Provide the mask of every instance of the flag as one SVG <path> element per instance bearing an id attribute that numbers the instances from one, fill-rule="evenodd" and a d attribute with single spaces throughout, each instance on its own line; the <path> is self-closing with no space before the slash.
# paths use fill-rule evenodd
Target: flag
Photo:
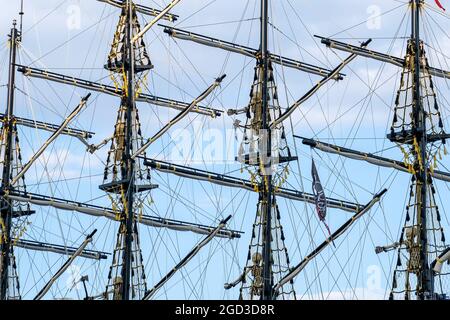
<path id="1" fill-rule="evenodd" d="M 319 217 L 319 218 L 322 222 L 326 217 L 327 206 L 326 205 L 326 197 L 318 175 L 314 160 L 312 160 L 311 174 L 312 176 L 312 183 L 313 193 L 315 197 L 315 202 L 317 213 Z"/>
<path id="2" fill-rule="evenodd" d="M 435 0 L 437 6 L 444 11 L 445 11 L 445 9 L 440 2 L 440 0 Z"/>
<path id="3" fill-rule="evenodd" d="M 327 211 L 326 197 L 322 186 L 318 174 L 315 164 L 314 159 L 312 159 L 311 173 L 312 177 L 312 187 L 315 200 L 316 211 L 321 222 L 323 222 L 330 236 L 331 236 L 331 231 L 325 220 Z M 334 241 L 333 244 L 334 246 Z"/>

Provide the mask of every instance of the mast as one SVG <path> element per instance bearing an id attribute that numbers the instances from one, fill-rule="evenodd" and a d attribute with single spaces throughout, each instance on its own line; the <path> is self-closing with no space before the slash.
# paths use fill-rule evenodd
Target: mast
<path id="1" fill-rule="evenodd" d="M 271 130 L 269 126 L 268 112 L 268 0 L 261 0 L 261 20 L 260 43 L 260 63 L 262 67 L 262 132 L 263 139 L 260 140 L 260 154 L 264 156 L 261 157 L 261 170 L 264 166 L 264 171 L 261 172 L 264 183 L 260 195 L 263 206 L 263 214 L 265 217 L 265 222 L 263 227 L 264 233 L 263 258 L 263 269 L 264 289 L 260 299 L 265 300 L 271 300 L 273 297 L 273 289 L 271 249 L 272 197 L 273 191 L 271 171 L 272 160 L 271 159 Z"/>
<path id="2" fill-rule="evenodd" d="M 427 131 L 423 104 L 421 97 L 420 79 L 421 69 L 421 54 L 420 31 L 420 7 L 423 0 L 411 0 L 412 20 L 412 31 L 411 40 L 414 45 L 414 84 L 413 117 L 415 125 L 413 128 L 413 133 L 416 137 L 420 151 L 415 153 L 415 159 L 418 169 L 416 176 L 418 183 L 418 189 L 420 188 L 420 196 L 417 203 L 417 222 L 420 226 L 418 231 L 420 254 L 420 272 L 418 276 L 418 298 L 422 300 L 433 295 L 433 288 L 428 259 L 427 218 L 427 199 L 428 195 L 427 176 L 428 169 L 427 158 Z"/>
<path id="3" fill-rule="evenodd" d="M 359 48 L 353 45 L 320 36 L 322 43 L 331 48 L 388 63 L 402 68 L 400 85 L 396 95 L 394 112 L 391 129 L 387 137 L 392 142 L 399 146 L 404 156 L 403 164 L 398 161 L 373 156 L 365 157 L 364 153 L 348 149 L 344 150 L 335 146 L 312 143 L 322 151 L 334 153 L 384 166 L 389 166 L 411 174 L 411 178 L 408 203 L 406 207 L 405 223 L 398 242 L 377 248 L 375 253 L 386 252 L 396 248 L 398 257 L 393 275 L 391 292 L 389 298 L 393 299 L 400 294 L 404 294 L 405 299 L 409 300 L 413 291 L 419 300 L 432 299 L 447 299 L 440 277 L 444 275 L 433 270 L 429 263 L 437 260 L 442 253 L 442 248 L 447 248 L 439 207 L 436 202 L 436 189 L 433 183 L 433 178 L 449 182 L 448 172 L 438 171 L 438 158 L 442 158 L 441 150 L 445 156 L 447 152 L 445 145 L 450 136 L 445 131 L 434 83 L 432 77 L 449 79 L 450 72 L 430 65 L 426 56 L 424 44 L 420 36 L 420 15 L 425 3 L 425 0 L 410 0 L 408 4 L 411 12 L 411 35 L 408 41 L 406 56 L 402 58 L 370 50 Z M 402 263 L 402 255 L 408 256 L 406 267 Z M 441 236 L 440 240 L 435 236 L 440 230 Z M 409 214 L 413 210 L 413 219 Z M 413 282 L 409 277 L 414 277 Z"/>
<path id="4" fill-rule="evenodd" d="M 7 136 L 5 142 L 5 152 L 3 162 L 3 168 L 1 188 L 2 193 L 8 192 L 11 188 L 10 182 L 11 180 L 11 165 L 13 154 L 13 131 L 14 103 L 16 54 L 18 42 L 20 41 L 20 36 L 16 27 L 16 20 L 14 20 L 10 36 L 10 46 L 9 69 L 6 118 L 4 124 L 7 128 Z M 0 242 L 1 246 L 0 282 L 0 300 L 7 300 L 7 290 L 9 278 L 8 270 L 10 265 L 11 243 L 11 228 L 13 209 L 10 203 L 3 198 L 2 197 L 1 204 L 2 238 Z"/>
<path id="5" fill-rule="evenodd" d="M 141 169 L 140 161 L 146 157 L 134 160 L 136 150 L 143 147 L 143 142 L 137 110 L 136 101 L 151 102 L 155 105 L 183 110 L 176 120 L 191 112 L 206 115 L 214 118 L 221 115 L 222 111 L 197 105 L 203 100 L 218 86 L 225 76 L 217 78 L 214 84 L 191 103 L 182 102 L 154 96 L 137 94 L 146 76 L 137 76 L 153 68 L 147 54 L 144 41 L 133 41 L 133 35 L 140 32 L 140 28 L 136 13 L 146 7 L 136 6 L 132 0 L 126 0 L 118 4 L 122 11 L 110 54 L 105 68 L 122 80 L 119 86 L 109 90 L 104 85 L 82 80 L 81 87 L 94 89 L 121 97 L 121 105 L 115 129 L 115 136 L 104 141 L 103 145 L 113 139 L 112 147 L 108 155 L 108 163 L 110 159 L 121 164 L 118 171 L 116 166 L 111 170 L 114 176 L 112 182 L 101 185 L 100 189 L 107 192 L 113 203 L 112 208 L 90 207 L 83 211 L 81 202 L 71 208 L 67 207 L 70 200 L 60 199 L 58 204 L 53 200 L 45 203 L 40 200 L 38 205 L 49 206 L 59 209 L 103 216 L 121 221 L 111 269 L 119 270 L 112 282 L 113 289 L 101 295 L 108 298 L 111 293 L 114 299 L 129 300 L 146 291 L 146 286 L 142 255 L 140 248 L 137 224 L 144 222 L 153 227 L 209 234 L 214 231 L 213 237 L 237 238 L 240 234 L 223 229 L 222 225 L 219 229 L 197 224 L 142 215 L 142 194 L 158 187 L 149 183 L 139 184 L 144 180 L 150 180 L 149 169 Z M 19 289 L 13 247 L 17 246 L 27 249 L 65 254 L 76 251 L 64 246 L 54 245 L 37 241 L 33 242 L 16 238 L 18 227 L 17 220 L 37 212 L 29 210 L 29 203 L 33 201 L 26 190 L 22 170 L 20 151 L 16 128 L 17 124 L 79 138 L 88 148 L 87 140 L 94 133 L 28 119 L 15 117 L 13 112 L 15 81 L 15 68 L 20 69 L 16 62 L 16 48 L 21 39 L 23 5 L 22 1 L 18 31 L 15 20 L 10 36 L 11 45 L 7 109 L 5 113 L 0 115 L 2 123 L 2 149 L 0 154 L 4 154 L 1 207 L 0 242 L 2 254 L 0 262 L 1 280 L 1 299 L 11 299 L 11 287 Z M 105 254 L 83 249 L 79 254 L 85 258 L 106 259 Z M 161 13 L 155 10 L 147 14 L 171 21 L 176 20 L 176 16 L 166 13 L 160 17 Z M 57 75 L 61 83 L 77 85 L 78 80 L 64 75 Z M 104 181 L 108 179 L 108 165 L 106 166 Z M 10 198 L 20 193 L 24 198 Z M 112 198 L 111 194 L 117 194 L 118 202 Z M 10 285 L 16 278 L 17 286 Z M 139 209 L 139 219 L 134 216 Z M 48 197 L 34 194 L 43 199 Z M 136 277 L 143 281 L 135 282 Z M 24 184 L 16 184 L 17 180 Z M 144 172 L 149 174 L 144 178 Z M 118 80 L 114 79 L 116 85 Z"/>
<path id="6" fill-rule="evenodd" d="M 121 274 L 120 299 L 125 300 L 132 299 L 134 286 L 133 279 L 135 272 L 134 261 L 136 261 L 133 245 L 137 238 L 136 224 L 141 221 L 133 216 L 139 207 L 136 203 L 140 199 L 139 190 L 140 186 L 138 182 L 140 178 L 136 174 L 140 168 L 139 160 L 134 161 L 135 140 L 133 131 L 137 117 L 137 110 L 136 101 L 140 101 L 134 92 L 139 92 L 139 85 L 139 76 L 135 74 L 145 69 L 135 65 L 137 58 L 135 54 L 141 50 L 135 48 L 132 40 L 134 31 L 133 16 L 136 9 L 132 0 L 127 0 L 122 4 L 127 17 L 124 24 L 123 68 L 120 68 L 126 78 L 122 91 L 122 101 L 124 108 L 123 148 L 120 156 L 123 164 L 121 174 L 123 181 L 116 183 L 124 190 L 123 205 L 120 211 L 124 217 L 123 230 L 124 231 L 123 254 Z M 277 174 L 273 172 L 273 166 L 276 162 L 272 157 L 279 157 L 272 149 L 272 145 L 276 145 L 276 139 L 272 140 L 272 132 L 277 132 L 276 128 L 272 129 L 270 112 L 274 108 L 271 101 L 272 85 L 273 81 L 271 61 L 272 57 L 268 50 L 268 0 L 261 0 L 261 22 L 260 47 L 257 56 L 261 74 L 260 82 L 261 86 L 260 123 L 257 127 L 260 131 L 258 148 L 259 152 L 259 175 L 261 179 L 259 193 L 261 206 L 259 211 L 262 217 L 261 232 L 263 236 L 262 245 L 258 250 L 262 250 L 262 263 L 263 289 L 261 295 L 261 300 L 270 300 L 275 298 L 277 293 L 274 289 L 277 262 L 274 259 L 272 251 L 277 249 L 276 234 L 272 235 L 273 229 L 280 228 L 282 242 L 284 238 L 281 228 L 276 225 L 280 218 L 275 196 L 279 193 L 279 187 L 274 188 L 277 184 Z M 14 83 L 11 87 L 11 80 L 8 87 L 8 107 L 5 124 L 8 129 L 17 119 L 13 118 L 12 105 L 14 96 L 10 97 L 9 90 L 14 91 Z M 11 155 L 8 164 L 9 168 L 7 174 L 2 181 L 2 191 L 8 192 L 11 187 Z M 8 154 L 11 154 L 12 134 L 8 130 L 8 136 Z M 15 72 L 15 47 L 14 49 L 14 62 L 10 62 L 10 75 Z M 14 212 L 11 205 L 9 205 L 9 223 L 14 217 Z M 5 188 L 3 184 L 7 180 L 8 184 Z M 8 265 L 2 264 L 6 270 Z M 275 239 L 273 245 L 271 239 Z M 272 94 L 272 99 L 276 99 Z M 278 217 L 274 214 L 278 212 Z M 2 206 L 2 210 L 6 207 Z M 122 247 L 121 243 L 118 247 Z M 5 255 L 10 259 L 9 255 Z"/>
<path id="7" fill-rule="evenodd" d="M 133 204 L 134 198 L 134 160 L 131 158 L 132 154 L 132 116 L 135 103 L 134 98 L 134 58 L 133 45 L 131 40 L 132 36 L 132 8 L 133 4 L 131 0 L 127 0 L 128 19 L 126 27 L 126 37 L 125 41 L 126 47 L 125 65 L 124 65 L 127 78 L 126 109 L 126 124 L 125 151 L 125 175 L 128 177 L 126 187 L 126 203 L 124 208 L 126 211 L 126 232 L 125 239 L 124 262 L 122 273 L 123 284 L 122 287 L 122 300 L 129 300 L 130 284 L 132 270 L 131 264 L 134 218 Z"/>

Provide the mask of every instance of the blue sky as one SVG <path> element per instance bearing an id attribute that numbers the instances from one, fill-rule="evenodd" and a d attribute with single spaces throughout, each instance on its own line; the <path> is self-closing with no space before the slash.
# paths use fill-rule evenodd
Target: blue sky
<path id="1" fill-rule="evenodd" d="M 286 186 L 311 192 L 310 165 L 313 155 L 328 195 L 361 203 L 369 202 L 373 194 L 385 187 L 390 188 L 380 205 L 376 206 L 336 243 L 338 248 L 325 250 L 297 279 L 295 285 L 298 296 L 304 298 L 383 298 L 390 279 L 395 260 L 395 254 L 375 255 L 374 247 L 396 241 L 403 222 L 409 178 L 406 174 L 322 153 L 313 153 L 299 141 L 293 141 L 292 133 L 308 137 L 318 137 L 337 144 L 398 159 L 402 154 L 384 138 L 392 120 L 392 108 L 399 77 L 399 68 L 358 57 L 343 72 L 347 75 L 344 81 L 330 83 L 294 113 L 291 123 L 285 122 L 290 147 L 299 157 L 299 162 L 293 164 Z M 156 298 L 227 298 L 237 298 L 237 290 L 223 291 L 223 283 L 235 279 L 244 267 L 257 201 L 255 194 L 154 173 L 151 179 L 161 187 L 152 193 L 153 203 L 149 206 L 147 214 L 213 225 L 226 216 L 234 214 L 229 227 L 247 232 L 240 240 L 215 240 L 161 290 Z M 271 3 L 270 48 L 272 52 L 329 68 L 337 65 L 347 54 L 327 50 L 313 35 L 332 36 L 355 44 L 372 37 L 370 48 L 400 56 L 405 52 L 405 38 L 392 41 L 393 36 L 409 36 L 408 21 L 402 19 L 407 11 L 406 1 L 328 1 L 284 0 Z M 119 13 L 117 9 L 96 1 L 52 0 L 29 3 L 25 0 L 24 37 L 20 55 L 20 63 L 96 81 L 110 83 L 107 71 L 103 69 Z M 244 107 L 247 103 L 255 62 L 249 58 L 196 44 L 169 39 L 158 26 L 144 36 L 154 67 L 148 78 L 150 93 L 190 102 L 220 74 L 227 73 L 227 77 L 221 87 L 204 103 L 222 109 Z M 29 188 L 35 192 L 108 206 L 108 199 L 96 188 L 101 182 L 108 146 L 91 156 L 76 139 L 61 137 L 26 175 Z M 149 156 L 174 161 L 174 145 L 181 142 L 198 150 L 193 154 L 207 156 L 213 146 L 221 145 L 222 156 L 212 154 L 213 162 L 184 162 L 194 167 L 247 178 L 246 172 L 240 173 L 240 166 L 232 161 L 237 151 L 231 117 L 224 116 L 216 119 L 191 114 L 149 149 Z M 173 11 L 181 17 L 176 26 L 200 33 L 254 47 L 258 46 L 258 1 L 202 1 L 184 0 Z M 91 229 L 98 228 L 99 232 L 91 248 L 112 251 L 117 222 L 43 208 L 31 220 L 26 237 L 77 246 Z M 26 79 L 18 73 L 17 115 L 58 123 L 74 108 L 86 91 L 35 79 Z M 141 227 L 141 238 L 149 288 L 202 238 L 197 235 Z M 291 261 L 295 264 L 326 237 L 326 231 L 318 221 L 312 206 L 279 199 Z M 66 258 L 52 254 L 31 253 L 18 249 L 19 270 L 25 297 L 31 298 Z M 93 93 L 88 107 L 73 124 L 79 128 L 96 131 L 92 144 L 111 136 L 119 102 L 117 98 Z M 448 70 L 447 17 L 428 8 L 424 31 L 430 63 Z M 276 77 L 282 107 L 289 106 L 321 78 L 294 70 L 276 67 Z M 0 87 L 7 81 L 7 58 L 6 35 L 18 11 L 19 1 L 13 0 L 0 12 Z M 148 138 L 177 112 L 143 103 L 139 107 L 144 136 Z M 110 260 L 99 263 L 79 259 L 76 263 L 82 273 L 90 276 L 89 290 L 93 295 L 104 288 Z M 47 138 L 49 134 L 21 128 L 23 158 L 27 160 Z M 68 290 L 66 274 L 54 286 L 46 298 L 77 297 L 82 291 Z M 438 78 L 435 83 L 439 92 L 444 124 L 448 128 L 448 83 Z M 349 213 L 329 209 L 327 221 L 333 231 L 349 218 Z M 436 182 L 441 201 L 449 198 L 449 188 L 444 183 Z M 141 1 L 147 5 L 162 8 L 168 1 Z M 445 208 L 440 202 L 446 228 L 449 224 Z M 5 101 L 6 87 L 1 87 L 0 101 Z M 441 170 L 449 165 L 448 159 L 443 159 Z"/>

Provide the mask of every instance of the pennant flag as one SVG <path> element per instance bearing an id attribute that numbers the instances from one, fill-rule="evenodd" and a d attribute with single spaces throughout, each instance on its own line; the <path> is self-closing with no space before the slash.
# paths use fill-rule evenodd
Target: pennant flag
<path id="1" fill-rule="evenodd" d="M 316 211 L 321 222 L 323 222 L 330 236 L 331 236 L 331 231 L 325 220 L 327 211 L 326 197 L 322 186 L 318 174 L 315 164 L 314 159 L 312 159 L 311 176 L 312 174 L 312 187 L 315 200 Z M 335 247 L 334 241 L 333 244 Z"/>
<path id="2" fill-rule="evenodd" d="M 438 7 L 444 11 L 446 10 L 442 5 L 440 2 L 440 0 L 435 0 L 436 3 Z"/>

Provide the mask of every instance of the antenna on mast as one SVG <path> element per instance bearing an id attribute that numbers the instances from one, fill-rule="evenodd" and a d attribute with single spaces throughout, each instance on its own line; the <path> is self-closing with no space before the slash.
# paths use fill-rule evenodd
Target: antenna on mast
<path id="1" fill-rule="evenodd" d="M 24 2 L 25 1 L 21 0 L 20 10 L 19 14 L 20 18 L 18 19 L 20 19 L 19 28 L 19 33 L 20 41 L 22 38 L 23 23 L 24 7 Z"/>

